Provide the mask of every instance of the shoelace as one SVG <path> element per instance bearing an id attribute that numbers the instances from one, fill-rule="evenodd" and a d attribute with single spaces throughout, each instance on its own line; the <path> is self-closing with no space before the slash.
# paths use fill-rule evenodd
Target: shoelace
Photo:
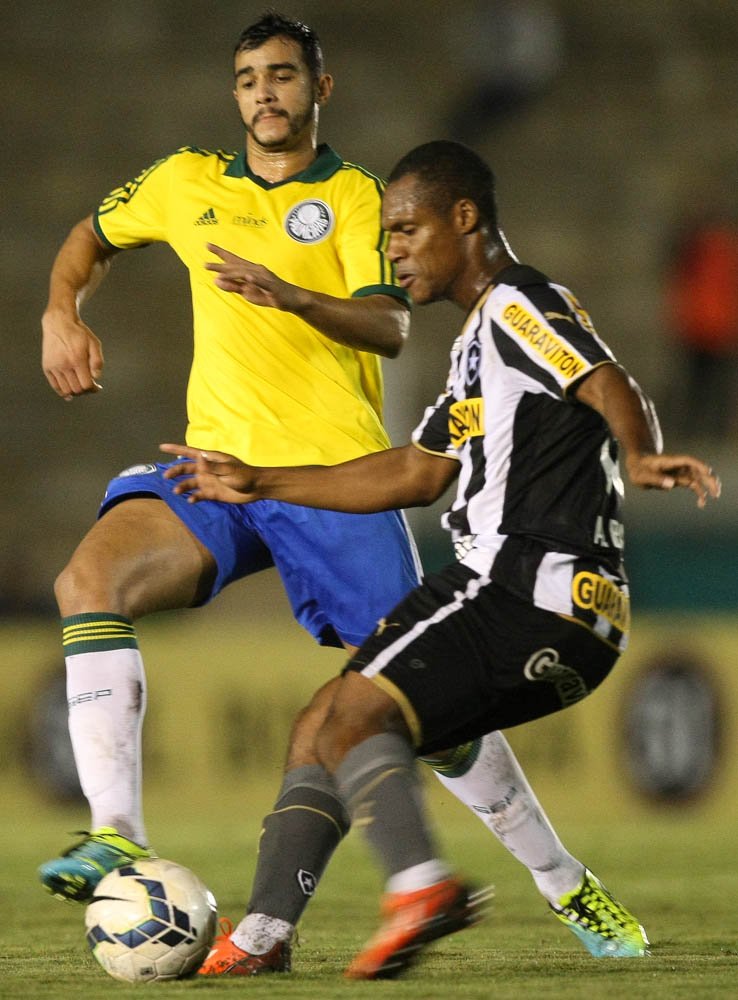
<path id="1" fill-rule="evenodd" d="M 220 928 L 220 932 L 214 939 L 213 946 L 220 942 L 230 938 L 231 934 L 233 933 L 234 927 L 232 921 L 226 917 L 220 917 L 218 922 Z"/>

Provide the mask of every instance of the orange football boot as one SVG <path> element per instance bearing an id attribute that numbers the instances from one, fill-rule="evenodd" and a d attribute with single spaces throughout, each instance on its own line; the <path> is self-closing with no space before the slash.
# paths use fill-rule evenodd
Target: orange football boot
<path id="1" fill-rule="evenodd" d="M 221 921 L 221 934 L 216 936 L 208 955 L 196 974 L 204 976 L 242 975 L 251 976 L 279 972 L 291 972 L 291 947 L 289 941 L 279 941 L 268 951 L 262 954 L 252 954 L 240 949 L 230 938 L 233 928 L 232 923 L 224 917 Z"/>
<path id="2" fill-rule="evenodd" d="M 414 960 L 424 946 L 437 939 L 479 922 L 483 915 L 479 909 L 480 904 L 491 896 L 491 889 L 472 894 L 467 886 L 455 878 L 449 878 L 430 886 L 413 892 L 386 894 L 382 904 L 383 923 L 362 952 L 355 957 L 345 972 L 346 978 L 359 979 L 394 978 L 404 971 Z"/>

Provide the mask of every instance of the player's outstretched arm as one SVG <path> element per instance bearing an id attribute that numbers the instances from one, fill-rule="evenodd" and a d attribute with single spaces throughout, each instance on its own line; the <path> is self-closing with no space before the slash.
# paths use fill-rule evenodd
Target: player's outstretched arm
<path id="1" fill-rule="evenodd" d="M 231 455 L 168 443 L 160 446 L 162 451 L 183 458 L 165 472 L 166 478 L 176 479 L 175 492 L 189 495 L 190 502 L 213 500 L 244 503 L 260 499 L 275 499 L 313 507 L 355 513 L 365 513 L 416 506 L 426 506 L 442 495 L 458 473 L 458 463 L 454 460 L 423 452 L 412 444 L 379 452 L 333 466 L 259 467 L 247 465 Z"/>
<path id="2" fill-rule="evenodd" d="M 663 453 L 661 434 L 653 404 L 629 375 L 617 365 L 608 363 L 597 368 L 575 388 L 576 399 L 590 406 L 602 415 L 625 451 L 625 465 L 630 481 L 638 487 L 671 490 L 677 487 L 688 488 L 696 494 L 698 507 L 705 507 L 708 498 L 718 499 L 721 487 L 720 481 L 707 463 L 691 455 Z"/>
<path id="3" fill-rule="evenodd" d="M 90 216 L 74 226 L 58 253 L 51 271 L 48 303 L 42 318 L 42 367 L 48 381 L 57 394 L 67 400 L 79 395 L 96 392 L 101 388 L 99 381 L 103 367 L 103 355 L 99 339 L 81 319 L 79 309 L 83 301 L 93 293 L 108 270 L 113 251 L 103 247 L 94 232 Z"/>
<path id="4" fill-rule="evenodd" d="M 346 346 L 392 358 L 398 355 L 409 333 L 410 313 L 403 303 L 389 295 L 377 294 L 354 298 L 341 298 L 302 288 L 285 281 L 262 265 L 248 261 L 214 244 L 207 244 L 207 248 L 220 259 L 206 263 L 205 268 L 214 273 L 215 284 L 222 290 L 240 295 L 253 304 L 274 308 L 295 314 L 327 337 Z"/>

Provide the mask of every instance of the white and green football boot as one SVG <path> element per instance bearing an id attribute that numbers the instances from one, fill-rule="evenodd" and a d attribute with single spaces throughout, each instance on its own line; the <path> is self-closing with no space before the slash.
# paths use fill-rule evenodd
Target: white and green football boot
<path id="1" fill-rule="evenodd" d="M 556 905 L 550 904 L 554 913 L 580 940 L 594 957 L 643 957 L 648 955 L 649 942 L 643 927 L 633 915 L 619 903 L 592 872 L 586 869 L 580 885 L 572 892 L 562 896 Z"/>
<path id="2" fill-rule="evenodd" d="M 39 878 L 47 890 L 59 899 L 85 902 L 92 896 L 96 887 L 105 875 L 114 870 L 142 858 L 156 857 L 154 852 L 124 837 L 113 827 L 102 827 L 84 835 L 84 839 L 73 845 L 60 856 L 41 865 L 38 870 Z"/>

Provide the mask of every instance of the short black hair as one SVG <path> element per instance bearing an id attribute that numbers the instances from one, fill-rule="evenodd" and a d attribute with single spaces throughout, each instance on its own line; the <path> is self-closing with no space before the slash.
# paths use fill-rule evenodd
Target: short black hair
<path id="1" fill-rule="evenodd" d="M 313 79 L 317 80 L 324 72 L 323 54 L 319 38 L 314 30 L 299 20 L 286 17 L 272 9 L 268 9 L 260 19 L 245 29 L 238 38 L 234 51 L 234 58 L 240 51 L 250 51 L 260 47 L 271 38 L 282 36 L 295 41 L 301 48 L 304 60 Z"/>
<path id="2" fill-rule="evenodd" d="M 474 202 L 480 212 L 480 220 L 494 233 L 498 228 L 495 192 L 495 178 L 492 170 L 479 155 L 461 143 L 447 140 L 436 140 L 418 146 L 402 157 L 392 170 L 388 179 L 388 185 L 409 174 L 416 175 L 424 187 L 428 189 L 429 198 L 440 213 L 447 213 L 458 200 L 466 198 Z"/>

